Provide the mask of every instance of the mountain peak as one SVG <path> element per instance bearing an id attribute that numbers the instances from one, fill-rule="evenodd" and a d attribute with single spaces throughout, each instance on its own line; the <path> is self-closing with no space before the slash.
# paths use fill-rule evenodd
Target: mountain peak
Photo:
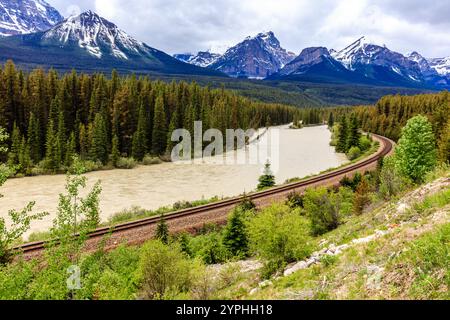
<path id="1" fill-rule="evenodd" d="M 228 49 L 223 56 L 210 66 L 233 77 L 244 77 L 262 79 L 267 77 L 274 73 L 278 72 L 282 67 L 295 58 L 295 54 L 288 52 L 282 48 L 279 41 L 272 31 L 259 33 L 255 36 L 246 37 L 244 40 L 235 46 Z"/>
<path id="2" fill-rule="evenodd" d="M 59 12 L 45 1 L 43 0 L 23 0 L 19 1 L 15 0 L 0 0 L 0 36 L 7 36 L 32 33 L 47 30 L 63 20 L 63 18 Z"/>
<path id="3" fill-rule="evenodd" d="M 78 46 L 97 58 L 101 58 L 104 54 L 108 54 L 120 59 L 127 60 L 130 53 L 135 54 L 148 51 L 148 48 L 138 41 L 121 30 L 113 23 L 101 17 L 95 12 L 89 10 L 75 16 L 71 16 L 45 33 L 42 39 L 48 43 L 54 43 L 60 45 L 73 45 Z"/>

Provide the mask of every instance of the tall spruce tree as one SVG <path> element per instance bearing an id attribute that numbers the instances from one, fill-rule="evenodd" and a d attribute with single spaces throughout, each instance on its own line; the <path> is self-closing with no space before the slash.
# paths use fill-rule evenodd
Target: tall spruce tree
<path id="1" fill-rule="evenodd" d="M 30 113 L 29 123 L 28 130 L 28 143 L 30 150 L 30 156 L 31 160 L 34 164 L 38 164 L 42 157 L 41 141 L 39 119 L 35 117 L 34 113 Z"/>
<path id="2" fill-rule="evenodd" d="M 166 116 L 164 106 L 164 100 L 162 94 L 156 99 L 154 115 L 154 120 L 152 136 L 153 141 L 152 142 L 152 153 L 156 155 L 160 155 L 165 151 L 166 147 L 167 136 L 166 121 Z"/>
<path id="3" fill-rule="evenodd" d="M 139 113 L 138 120 L 137 129 L 133 136 L 132 147 L 132 157 L 139 161 L 142 161 L 147 151 L 147 133 L 146 135 L 147 130 L 146 115 L 145 109 L 142 104 L 139 109 Z"/>
<path id="4" fill-rule="evenodd" d="M 353 114 L 350 119 L 350 122 L 348 128 L 347 142 L 346 146 L 347 150 L 348 150 L 353 147 L 360 147 L 360 141 L 361 135 L 359 131 L 358 122 L 357 116 Z"/>
<path id="5" fill-rule="evenodd" d="M 103 162 L 101 163 L 106 164 L 108 160 L 108 146 L 107 131 L 104 118 L 99 112 L 95 117 L 92 129 L 92 137 L 90 149 L 90 155 L 93 160 Z"/>
<path id="6" fill-rule="evenodd" d="M 348 151 L 347 144 L 348 132 L 348 128 L 347 119 L 345 115 L 341 118 L 338 134 L 338 139 L 336 147 L 336 151 L 339 152 L 345 153 Z"/>

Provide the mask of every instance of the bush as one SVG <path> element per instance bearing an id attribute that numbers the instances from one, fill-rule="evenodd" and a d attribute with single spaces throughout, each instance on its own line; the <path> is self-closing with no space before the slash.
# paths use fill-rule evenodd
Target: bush
<path id="1" fill-rule="evenodd" d="M 157 157 L 153 157 L 149 155 L 147 155 L 143 158 L 142 163 L 142 164 L 147 166 L 149 165 L 153 165 L 160 164 L 163 162 Z"/>
<path id="2" fill-rule="evenodd" d="M 134 158 L 130 158 L 120 157 L 117 161 L 116 166 L 117 168 L 122 169 L 132 169 L 136 167 L 137 166 L 137 162 Z"/>
<path id="3" fill-rule="evenodd" d="M 229 258 L 229 253 L 227 249 L 223 244 L 223 240 L 222 235 L 218 232 L 212 231 L 212 232 L 192 238 L 190 242 L 189 247 L 192 252 L 192 256 L 199 258 L 206 264 L 216 264 L 226 262 Z"/>
<path id="4" fill-rule="evenodd" d="M 354 160 L 361 156 L 361 151 L 359 147 L 353 147 L 348 151 L 347 156 L 349 159 L 350 160 Z"/>
<path id="5" fill-rule="evenodd" d="M 157 300 L 174 298 L 187 293 L 195 282 L 196 271 L 201 268 L 201 264 L 194 260 L 189 260 L 182 252 L 177 244 L 165 245 L 159 241 L 151 241 L 143 246 L 138 268 L 139 280 L 141 287 L 141 297 L 145 299 L 153 299 Z"/>
<path id="6" fill-rule="evenodd" d="M 312 252 L 312 247 L 309 241 L 311 240 L 308 234 L 309 226 L 308 221 L 295 210 L 291 210 L 288 206 L 277 204 L 265 209 L 255 217 L 250 220 L 248 224 L 250 247 L 251 251 L 258 256 L 268 260 L 290 262 L 300 260 L 308 256 Z"/>
<path id="7" fill-rule="evenodd" d="M 324 234 L 338 227 L 340 223 L 341 197 L 341 193 L 328 192 L 328 190 L 324 187 L 315 189 L 311 188 L 306 190 L 304 201 L 304 208 L 311 222 L 311 233 L 315 236 Z"/>
<path id="8" fill-rule="evenodd" d="M 360 146 L 361 151 L 364 152 L 370 149 L 372 145 L 372 141 L 366 136 L 361 136 L 359 144 Z"/>
<path id="9" fill-rule="evenodd" d="M 408 187 L 409 182 L 399 171 L 395 165 L 395 161 L 393 157 L 386 157 L 383 162 L 383 166 L 380 172 L 380 177 L 379 175 L 380 182 L 379 191 L 383 198 L 388 199 L 398 194 L 404 190 Z"/>
<path id="10" fill-rule="evenodd" d="M 303 196 L 299 193 L 294 191 L 288 194 L 286 204 L 292 209 L 299 208 L 303 208 Z"/>

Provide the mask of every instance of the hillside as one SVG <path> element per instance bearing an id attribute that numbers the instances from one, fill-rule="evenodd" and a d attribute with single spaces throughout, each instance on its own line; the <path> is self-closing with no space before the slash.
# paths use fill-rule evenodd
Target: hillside
<path id="1" fill-rule="evenodd" d="M 252 260 L 214 266 L 210 269 L 218 275 L 234 270 L 235 274 L 230 284 L 219 291 L 218 297 L 230 299 L 286 299 L 290 300 L 331 299 L 449 299 L 449 290 L 450 281 L 448 251 L 450 243 L 450 174 L 447 170 L 446 176 L 407 193 L 398 199 L 382 204 L 359 217 L 353 217 L 337 229 L 315 240 L 319 249 L 307 259 L 287 266 L 283 274 L 279 274 L 268 280 L 264 281 L 259 278 L 259 269 L 263 266 L 258 261 Z"/>

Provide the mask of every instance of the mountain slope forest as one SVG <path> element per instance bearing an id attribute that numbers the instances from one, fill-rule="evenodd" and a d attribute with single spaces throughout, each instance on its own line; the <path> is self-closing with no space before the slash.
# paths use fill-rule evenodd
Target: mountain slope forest
<path id="1" fill-rule="evenodd" d="M 121 77 L 114 71 L 109 79 L 101 74 L 86 75 L 74 72 L 62 75 L 52 70 L 45 72 L 40 68 L 29 73 L 25 73 L 17 69 L 12 62 L 8 62 L 0 72 L 0 126 L 5 128 L 10 137 L 8 146 L 10 151 L 7 160 L 10 166 L 15 166 L 21 174 L 34 174 L 32 169 L 56 172 L 61 171 L 70 166 L 73 155 L 78 154 L 82 159 L 102 164 L 115 163 L 119 157 L 131 157 L 140 161 L 148 154 L 159 156 L 166 154 L 171 148 L 170 136 L 173 129 L 186 128 L 193 134 L 193 121 L 203 121 L 203 130 L 215 127 L 224 133 L 226 129 L 245 129 L 290 123 L 298 109 L 277 104 L 268 104 L 252 101 L 225 90 L 201 87 L 195 83 L 152 81 L 148 78 L 135 76 Z"/>

